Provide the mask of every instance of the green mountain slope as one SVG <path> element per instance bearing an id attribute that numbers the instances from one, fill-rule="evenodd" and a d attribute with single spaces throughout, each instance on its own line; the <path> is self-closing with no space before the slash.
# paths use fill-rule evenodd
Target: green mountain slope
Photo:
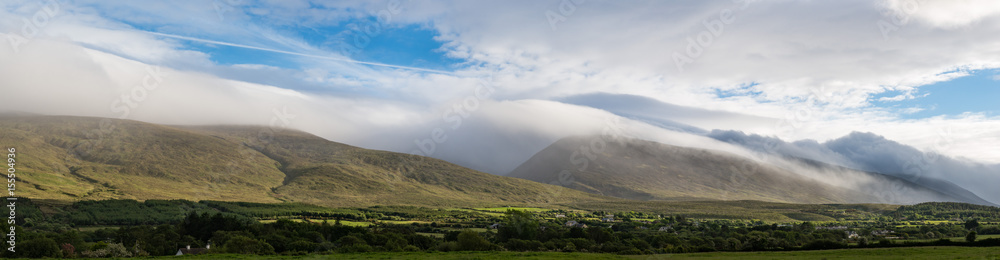
<path id="1" fill-rule="evenodd" d="M 606 198 L 551 185 L 483 173 L 435 159 L 389 152 L 369 150 L 329 141 L 303 132 L 262 127 L 237 127 L 233 126 L 193 127 L 164 126 L 134 121 L 78 117 L 34 116 L 7 116 L 0 116 L 0 145 L 17 148 L 19 178 L 18 195 L 32 198 L 66 200 L 88 200 L 109 198 L 217 200 L 261 202 L 295 201 L 327 206 L 411 205 L 446 206 L 570 203 L 582 201 L 600 201 Z"/>
<path id="2" fill-rule="evenodd" d="M 559 178 L 558 174 L 566 170 L 574 182 L 568 187 L 591 193 L 636 200 L 749 200 L 798 203 L 912 203 L 922 201 L 962 201 L 909 182 L 885 176 L 879 176 L 858 172 L 830 171 L 821 177 L 843 182 L 848 180 L 859 182 L 849 187 L 831 185 L 787 170 L 723 152 L 674 146 L 634 139 L 617 142 L 606 142 L 607 146 L 597 154 L 591 153 L 592 158 L 583 153 L 578 153 L 581 147 L 590 147 L 591 141 L 598 137 L 569 137 L 558 141 L 538 153 L 507 175 L 547 183 Z M 914 199 L 918 201 L 910 201 L 901 199 Z M 889 193 L 894 196 L 881 196 Z"/>

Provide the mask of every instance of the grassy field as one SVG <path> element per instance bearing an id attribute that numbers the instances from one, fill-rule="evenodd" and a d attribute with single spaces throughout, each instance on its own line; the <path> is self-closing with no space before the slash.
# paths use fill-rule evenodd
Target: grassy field
<path id="1" fill-rule="evenodd" d="M 909 248 L 887 248 L 865 249 L 851 249 L 808 251 L 776 252 L 734 252 L 679 254 L 646 256 L 629 256 L 633 259 L 761 259 L 877 259 L 881 260 L 904 259 L 987 259 L 995 260 L 1000 258 L 1000 248 L 992 247 L 913 247 Z"/>
<path id="2" fill-rule="evenodd" d="M 530 252 L 526 253 L 518 252 L 433 252 L 370 253 L 292 256 L 259 256 L 237 255 L 218 255 L 175 256 L 153 257 L 156 258 L 183 259 L 509 259 L 513 258 L 522 259 L 632 259 L 641 260 L 678 259 L 878 259 L 882 260 L 903 259 L 975 259 L 996 260 L 1000 259 L 1000 248 L 992 247 L 918 247 L 914 248 L 890 248 L 805 251 L 777 252 L 731 252 L 676 254 L 646 255 L 623 255 L 588 253 Z"/>
<path id="3" fill-rule="evenodd" d="M 872 204 L 796 204 L 743 200 L 739 201 L 632 201 L 628 203 L 602 202 L 590 202 L 567 205 L 578 210 L 599 211 L 613 211 L 626 212 L 630 211 L 643 212 L 655 212 L 670 215 L 683 215 L 690 218 L 709 219 L 734 219 L 757 220 L 775 223 L 810 221 L 817 223 L 835 221 L 839 219 L 868 219 L 876 216 L 880 213 L 888 212 L 896 209 L 898 205 Z"/>
<path id="4" fill-rule="evenodd" d="M 931 242 L 939 240 L 937 239 L 911 239 L 907 240 L 897 240 L 896 242 L 902 243 L 905 242 Z M 1000 235 L 977 235 L 977 240 L 987 239 L 992 238 L 1000 238 Z M 954 242 L 965 242 L 965 238 L 964 236 L 962 237 L 956 237 L 946 238 Z"/>
<path id="5" fill-rule="evenodd" d="M 502 213 L 506 212 L 508 210 L 515 210 L 533 212 L 541 212 L 550 211 L 550 209 L 539 208 L 527 207 L 494 207 L 490 208 L 474 208 L 474 210 L 493 212 Z"/>

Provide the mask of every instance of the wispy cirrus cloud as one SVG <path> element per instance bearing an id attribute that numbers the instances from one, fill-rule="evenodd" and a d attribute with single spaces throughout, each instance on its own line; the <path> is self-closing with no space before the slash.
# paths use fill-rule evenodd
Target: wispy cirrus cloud
<path id="1" fill-rule="evenodd" d="M 61 94 L 93 89 L 97 100 L 114 98 L 122 92 L 105 87 L 135 83 L 130 67 L 163 66 L 195 79 L 178 88 L 197 96 L 205 108 L 213 101 L 257 114 L 253 104 L 300 103 L 315 122 L 332 122 L 299 126 L 328 138 L 363 146 L 409 152 L 412 147 L 395 147 L 374 135 L 424 136 L 400 129 L 437 127 L 444 111 L 469 96 L 484 77 L 498 75 L 490 81 L 496 90 L 489 101 L 556 100 L 595 93 L 636 96 L 675 106 L 742 115 L 738 124 L 727 117 L 699 122 L 699 127 L 741 130 L 788 139 L 832 140 L 855 131 L 872 132 L 921 149 L 933 149 L 927 137 L 936 135 L 941 124 L 952 126 L 956 145 L 945 154 L 1000 163 L 1000 154 L 990 147 L 1000 146 L 1000 119 L 986 111 L 968 111 L 911 118 L 917 106 L 901 109 L 894 104 L 931 96 L 919 90 L 933 84 L 965 78 L 1000 67 L 1000 21 L 1000 12 L 989 3 L 969 4 L 927 2 L 906 15 L 910 20 L 885 38 L 877 23 L 887 19 L 885 10 L 902 10 L 901 2 L 838 1 L 820 2 L 764 1 L 643 2 L 588 2 L 577 5 L 554 30 L 546 13 L 558 9 L 562 1 L 451 1 L 429 2 L 389 1 L 181 1 L 161 2 L 60 0 L 60 11 L 21 52 L 0 52 L 11 73 L 2 79 L 3 89 L 24 93 L 24 107 L 55 114 L 106 115 L 108 105 L 86 103 Z M 169 106 L 150 106 L 133 115 L 140 120 L 176 123 L 178 118 L 193 118 L 192 123 L 223 122 L 255 122 L 252 116 L 232 117 L 239 109 L 172 110 Z M 45 2 L 7 1 L 0 3 L 0 32 L 15 36 Z M 293 101 L 282 96 L 235 99 L 214 95 L 254 85 L 294 91 L 310 99 Z M 699 45 L 702 53 L 680 72 L 670 54 L 687 51 L 705 31 L 711 33 L 711 44 Z M 461 156 L 466 149 L 454 144 L 438 155 L 475 168 L 478 162 Z M 80 80 L 52 83 L 36 75 L 53 73 Z M 644 115 L 672 121 L 679 118 L 657 114 L 663 106 L 650 106 Z M 523 133 L 548 132 L 548 127 L 519 124 Z M 727 13 L 734 17 L 720 28 L 714 22 Z M 77 66 L 27 67 L 34 63 L 81 65 Z M 165 89 L 159 98 L 186 98 Z M 522 116 L 545 115 L 544 111 L 520 110 Z M 432 57 L 447 64 L 424 67 Z M 795 127 L 772 126 L 775 119 Z M 389 58 L 406 52 L 408 60 Z M 342 52 L 344 45 L 358 50 L 353 53 Z M 475 115 L 502 118 L 495 112 Z M 554 106 L 538 105 L 531 109 L 546 110 Z M 492 164 L 479 169 L 503 169 Z"/>

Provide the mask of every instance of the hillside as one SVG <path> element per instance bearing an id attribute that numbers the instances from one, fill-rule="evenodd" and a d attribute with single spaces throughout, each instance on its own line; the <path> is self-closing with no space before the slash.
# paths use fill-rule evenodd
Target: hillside
<path id="1" fill-rule="evenodd" d="M 329 206 L 407 205 L 445 206 L 450 205 L 494 205 L 566 203 L 608 199 L 565 188 L 479 172 L 436 159 L 389 152 L 363 149 L 326 140 L 304 132 L 244 126 L 192 127 L 165 126 L 134 121 L 79 117 L 6 115 L 0 118 L 0 143 L 17 149 L 19 178 L 18 195 L 38 199 L 75 200 L 92 200 L 113 198 L 134 199 L 173 199 L 266 202 L 294 201 Z"/>
<path id="2" fill-rule="evenodd" d="M 634 139 L 621 142 L 607 142 L 607 147 L 591 158 L 580 155 L 572 156 L 581 147 L 585 147 L 594 137 L 570 137 L 561 140 L 542 150 L 512 172 L 508 176 L 548 183 L 559 178 L 558 173 L 566 170 L 572 173 L 573 183 L 568 187 L 591 193 L 636 200 L 753 200 L 796 203 L 885 203 L 908 204 L 926 201 L 964 201 L 957 198 L 897 178 L 867 173 L 834 169 L 811 170 L 809 175 L 798 173 L 723 152 L 674 146 Z M 584 158 L 587 164 L 586 169 L 580 170 Z M 819 181 L 824 178 L 838 185 Z"/>

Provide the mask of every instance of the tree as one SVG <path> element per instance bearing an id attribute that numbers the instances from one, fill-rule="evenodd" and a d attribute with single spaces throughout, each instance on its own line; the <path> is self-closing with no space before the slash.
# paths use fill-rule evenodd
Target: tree
<path id="1" fill-rule="evenodd" d="M 131 257 L 134 255 L 121 243 L 113 243 L 108 245 L 106 249 L 107 251 L 107 256 L 114 257 Z"/>
<path id="2" fill-rule="evenodd" d="M 462 251 L 487 251 L 493 249 L 493 245 L 482 237 L 478 232 L 471 230 L 465 230 L 460 233 L 457 238 L 458 249 Z"/>
<path id="3" fill-rule="evenodd" d="M 259 255 L 266 254 L 274 254 L 274 248 L 269 244 L 263 241 L 244 236 L 234 236 L 227 241 L 223 246 L 225 250 L 224 251 L 229 253 L 246 254 L 255 254 Z"/>
<path id="4" fill-rule="evenodd" d="M 55 240 L 47 238 L 37 238 L 35 239 L 28 240 L 18 245 L 17 251 L 24 251 L 23 256 L 32 258 L 51 257 L 61 257 L 63 252 Z"/>
<path id="5" fill-rule="evenodd" d="M 287 245 L 287 250 L 291 251 L 312 252 L 316 250 L 319 244 L 314 242 L 306 241 L 308 240 L 298 240 L 293 242 L 292 242 Z"/>
<path id="6" fill-rule="evenodd" d="M 804 222 L 798 226 L 798 230 L 801 231 L 808 233 L 809 233 L 816 230 L 814 224 L 810 222 L 806 221 L 807 222 Z"/>
<path id="7" fill-rule="evenodd" d="M 845 248 L 847 244 L 840 243 L 835 241 L 822 239 L 823 240 L 816 240 L 806 244 L 802 246 L 802 249 L 811 250 L 821 250 L 836 249 Z"/>
<path id="8" fill-rule="evenodd" d="M 608 242 L 613 240 L 613 234 L 605 228 L 600 227 L 596 226 L 592 226 L 587 228 L 587 232 L 590 239 L 597 243 L 603 243 Z"/>
<path id="9" fill-rule="evenodd" d="M 564 237 L 567 238 L 587 238 L 587 235 L 588 236 L 586 232 L 583 228 L 577 227 L 573 226 L 575 227 L 571 227 Z"/>
<path id="10" fill-rule="evenodd" d="M 970 243 L 975 242 L 977 237 L 977 233 L 974 231 L 970 232 L 969 232 L 966 237 L 966 241 Z"/>
<path id="11" fill-rule="evenodd" d="M 75 248 L 72 244 L 68 243 L 65 243 L 61 245 L 60 246 L 64 257 L 71 258 L 75 257 Z"/>
<path id="12" fill-rule="evenodd" d="M 539 229 L 539 222 L 536 220 L 531 212 L 510 209 L 506 211 L 503 223 L 498 229 L 497 236 L 500 242 L 505 242 L 510 239 L 535 240 Z"/>
<path id="13" fill-rule="evenodd" d="M 968 220 L 964 225 L 966 229 L 970 230 L 974 230 L 981 226 L 980 225 L 978 221 L 979 220 L 972 219 L 974 220 Z"/>

